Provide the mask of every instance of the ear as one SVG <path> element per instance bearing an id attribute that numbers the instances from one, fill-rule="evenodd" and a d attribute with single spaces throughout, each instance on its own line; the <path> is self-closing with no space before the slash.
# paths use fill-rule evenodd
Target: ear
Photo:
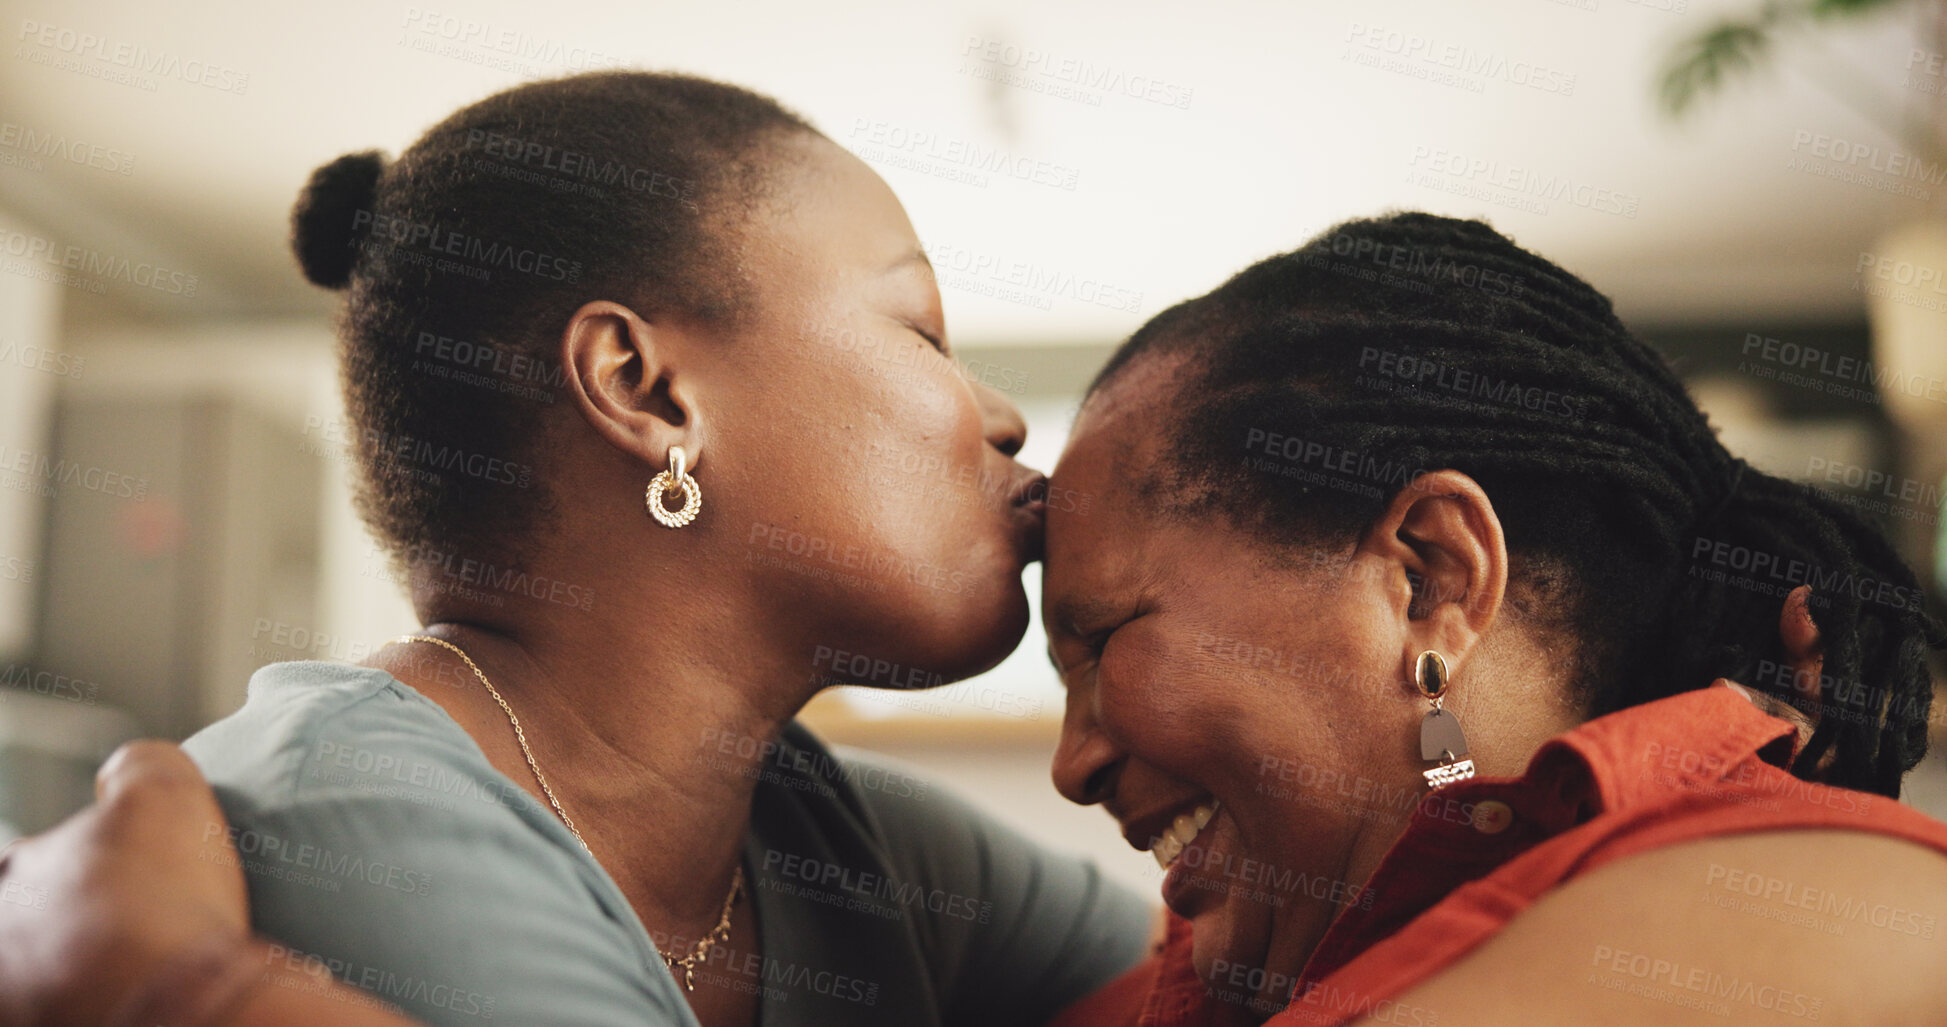
<path id="1" fill-rule="evenodd" d="M 1823 645 L 1821 635 L 1810 614 L 1811 585 L 1800 585 L 1789 593 L 1781 609 L 1779 624 L 1780 639 L 1786 660 L 1792 671 L 1792 687 L 1796 701 L 1787 701 L 1740 686 L 1734 686 L 1763 711 L 1792 723 L 1798 734 L 1793 756 L 1808 742 L 1820 719 L 1820 707 L 1815 698 L 1819 693 L 1823 669 Z M 1823 771 L 1836 762 L 1837 749 L 1828 748 L 1815 769 Z"/>
<path id="2" fill-rule="evenodd" d="M 1420 652 L 1430 648 L 1441 653 L 1456 673 L 1497 617 L 1507 589 L 1508 559 L 1502 526 L 1484 490 L 1470 476 L 1451 469 L 1420 474 L 1399 491 L 1360 542 L 1359 553 L 1379 558 L 1398 568 L 1393 580 L 1395 608 L 1404 643 L 1402 680 L 1413 681 L 1412 669 Z"/>
<path id="3" fill-rule="evenodd" d="M 561 357 L 566 387 L 581 413 L 595 431 L 621 451 L 658 470 L 667 466 L 670 446 L 682 446 L 690 468 L 700 465 L 704 439 L 691 356 L 700 340 L 698 334 L 673 322 L 647 323 L 630 308 L 601 299 L 582 305 L 570 318 L 562 334 Z"/>

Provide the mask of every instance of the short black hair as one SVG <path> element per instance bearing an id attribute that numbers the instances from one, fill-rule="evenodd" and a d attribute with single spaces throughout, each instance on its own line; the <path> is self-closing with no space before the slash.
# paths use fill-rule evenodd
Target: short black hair
<path id="1" fill-rule="evenodd" d="M 1398 489 L 1420 471 L 1455 468 L 1482 483 L 1504 525 L 1516 583 L 1527 589 L 1529 612 L 1572 633 L 1575 695 L 1591 717 L 1706 685 L 1721 676 L 1770 691 L 1821 716 L 1793 772 L 1891 796 L 1925 753 L 1932 691 L 1927 655 L 1947 642 L 1912 572 L 1877 527 L 1819 490 L 1756 471 L 1731 455 L 1665 359 L 1626 330 L 1603 294 L 1480 222 L 1405 212 L 1336 225 L 1297 250 L 1256 263 L 1208 294 L 1163 311 L 1134 334 L 1096 375 L 1091 395 L 1150 353 L 1186 357 L 1174 383 L 1163 481 L 1143 491 L 1176 515 L 1222 517 L 1281 551 L 1355 533 L 1374 522 Z M 1811 613 L 1823 639 L 1825 666 L 1816 697 L 1796 691 L 1786 666 L 1777 626 L 1783 597 L 1798 582 L 1814 585 Z M 1794 571 L 1772 581 L 1746 573 L 1758 555 Z M 1831 750 L 1829 771 L 1814 770 Z"/>
<path id="2" fill-rule="evenodd" d="M 747 291 L 730 241 L 772 182 L 785 136 L 816 130 L 773 100 L 742 88 L 681 74 L 607 70 L 520 85 L 465 107 L 439 122 L 392 163 L 375 151 L 346 155 L 314 171 L 292 214 L 292 247 L 309 281 L 348 292 L 339 327 L 342 383 L 350 422 L 360 513 L 396 560 L 411 563 L 419 552 L 478 552 L 517 562 L 522 532 L 538 531 L 553 500 L 532 464 L 545 461 L 533 443 L 542 408 L 560 397 L 563 369 L 552 366 L 559 333 L 574 309 L 598 297 L 629 303 L 646 316 L 674 312 L 709 321 L 735 320 Z"/>

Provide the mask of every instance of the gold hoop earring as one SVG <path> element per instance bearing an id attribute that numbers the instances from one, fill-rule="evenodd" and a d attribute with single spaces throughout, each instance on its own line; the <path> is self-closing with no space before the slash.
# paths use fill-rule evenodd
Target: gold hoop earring
<path id="1" fill-rule="evenodd" d="M 695 519 L 701 507 L 701 490 L 694 477 L 687 472 L 685 454 L 680 446 L 671 446 L 669 452 L 669 467 L 653 478 L 647 489 L 645 501 L 649 513 L 661 524 L 672 529 L 684 527 Z M 663 505 L 664 492 L 672 488 L 680 489 L 685 499 L 682 508 L 672 512 Z"/>
<path id="2" fill-rule="evenodd" d="M 1437 766 L 1422 772 L 1430 787 L 1435 788 L 1475 776 L 1474 763 L 1468 756 L 1468 747 L 1457 716 L 1443 708 L 1443 698 L 1449 687 L 1449 669 L 1443 656 L 1433 649 L 1419 653 L 1414 670 L 1415 684 L 1432 707 L 1423 718 L 1420 731 L 1422 759 L 1437 762 Z"/>

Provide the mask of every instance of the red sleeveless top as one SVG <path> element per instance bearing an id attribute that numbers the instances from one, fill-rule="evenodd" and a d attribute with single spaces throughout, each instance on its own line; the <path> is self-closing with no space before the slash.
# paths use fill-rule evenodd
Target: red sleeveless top
<path id="1" fill-rule="evenodd" d="M 1796 754 L 1794 726 L 1764 713 L 1729 688 L 1713 687 L 1676 695 L 1595 719 L 1544 744 L 1519 778 L 1472 778 L 1427 792 L 1363 889 L 1376 900 L 1343 907 L 1294 983 L 1293 1001 L 1265 1026 L 1337 1024 L 1369 1016 L 1410 1025 L 1413 1012 L 1394 1000 L 1456 962 L 1556 885 L 1610 862 L 1684 840 L 1795 827 L 1852 829 L 1903 838 L 1947 854 L 1947 826 L 1889 798 L 1800 780 L 1781 768 Z M 1204 984 L 1191 966 L 1189 923 L 1171 914 L 1166 938 L 1158 954 L 1063 1013 L 1053 1027 L 1196 1027 L 1210 1022 Z"/>

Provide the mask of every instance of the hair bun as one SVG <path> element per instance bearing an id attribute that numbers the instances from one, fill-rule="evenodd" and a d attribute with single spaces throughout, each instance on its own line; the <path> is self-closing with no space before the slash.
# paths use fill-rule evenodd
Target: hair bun
<path id="1" fill-rule="evenodd" d="M 345 155 L 314 170 L 292 211 L 292 247 L 305 276 L 310 282 L 326 288 L 341 289 L 348 285 L 357 254 L 355 222 L 358 212 L 374 210 L 378 181 L 385 167 L 385 156 L 377 150 Z"/>

